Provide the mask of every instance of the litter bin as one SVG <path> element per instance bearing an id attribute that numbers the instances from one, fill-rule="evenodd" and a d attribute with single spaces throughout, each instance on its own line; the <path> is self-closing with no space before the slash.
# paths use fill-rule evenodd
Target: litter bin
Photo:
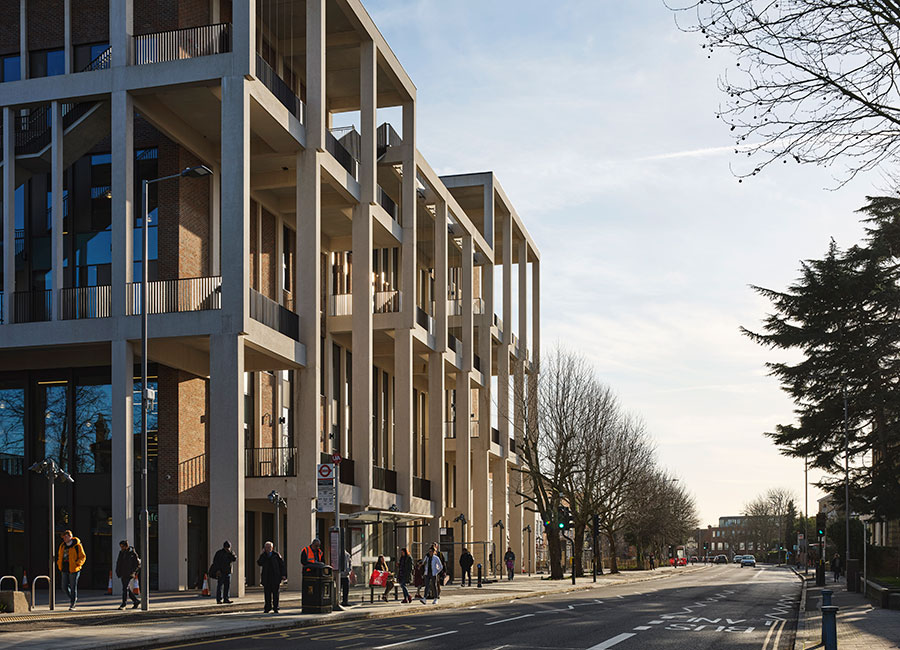
<path id="1" fill-rule="evenodd" d="M 316 563 L 302 566 L 302 614 L 319 614 L 332 612 L 332 600 L 333 578 L 332 567 L 321 563 Z"/>

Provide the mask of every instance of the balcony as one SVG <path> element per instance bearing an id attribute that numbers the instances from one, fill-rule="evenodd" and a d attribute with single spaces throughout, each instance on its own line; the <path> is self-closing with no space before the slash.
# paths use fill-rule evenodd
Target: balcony
<path id="1" fill-rule="evenodd" d="M 110 46 L 83 68 L 80 72 L 92 71 L 106 69 L 110 67 L 111 63 L 112 47 Z"/>
<path id="2" fill-rule="evenodd" d="M 455 422 L 450 421 L 444 423 L 444 439 L 456 439 Z"/>
<path id="3" fill-rule="evenodd" d="M 178 463 L 178 488 L 179 492 L 185 491 L 197 486 L 207 481 L 208 473 L 208 467 L 207 456 L 205 453 Z"/>
<path id="4" fill-rule="evenodd" d="M 342 140 L 349 138 L 351 133 L 357 133 L 352 129 L 339 140 L 330 130 L 326 132 L 326 149 L 335 159 L 354 179 L 358 179 L 358 161 L 343 144 Z"/>
<path id="5" fill-rule="evenodd" d="M 49 145 L 51 140 L 51 106 L 47 104 L 30 109 L 18 116 L 15 122 L 15 155 L 25 155 L 36 154 Z M 83 102 L 79 103 L 64 103 L 60 109 L 63 117 L 63 129 L 65 130 L 86 113 L 94 106 L 95 102 Z"/>
<path id="6" fill-rule="evenodd" d="M 387 194 L 379 184 L 376 189 L 376 199 L 378 203 L 391 217 L 395 221 L 399 222 L 399 211 L 398 206 L 394 200 L 389 196 Z"/>
<path id="7" fill-rule="evenodd" d="M 133 65 L 140 65 L 194 58 L 231 52 L 231 25 L 227 23 L 214 24 L 133 36 Z"/>
<path id="8" fill-rule="evenodd" d="M 419 498 L 426 500 L 431 500 L 431 482 L 426 479 L 413 476 L 413 496 Z"/>
<path id="9" fill-rule="evenodd" d="M 399 290 L 392 290 L 388 291 L 383 291 L 375 292 L 374 297 L 374 314 L 396 313 L 401 311 L 401 296 Z"/>
<path id="10" fill-rule="evenodd" d="M 417 306 L 416 311 L 416 322 L 427 331 L 429 335 L 434 335 L 434 319 L 421 308 Z"/>
<path id="11" fill-rule="evenodd" d="M 299 342 L 299 315 L 289 310 L 255 290 L 250 288 L 250 317 L 259 322 Z"/>
<path id="12" fill-rule="evenodd" d="M 262 448 L 245 448 L 245 478 L 293 477 L 297 475 L 296 468 L 297 447 L 266 447 Z"/>
<path id="13" fill-rule="evenodd" d="M 484 299 L 479 297 L 473 299 L 473 311 L 475 315 L 484 315 Z"/>
<path id="14" fill-rule="evenodd" d="M 451 297 L 448 298 L 447 311 L 448 316 L 461 316 L 463 313 L 463 303 L 462 299 Z M 484 312 L 484 299 L 479 297 L 480 298 L 473 298 L 473 315 L 482 315 Z"/>
<path id="15" fill-rule="evenodd" d="M 263 83 L 282 104 L 287 108 L 290 113 L 302 123 L 305 123 L 305 106 L 302 101 L 286 83 L 259 54 L 257 54 L 256 63 L 256 76 L 259 81 Z"/>
<path id="16" fill-rule="evenodd" d="M 397 475 L 395 471 L 383 468 L 373 465 L 373 488 L 397 494 Z"/>
<path id="17" fill-rule="evenodd" d="M 202 277 L 148 282 L 148 314 L 177 313 L 221 309 L 221 276 Z M 127 315 L 141 315 L 141 282 L 134 282 L 127 285 Z"/>
<path id="18" fill-rule="evenodd" d="M 66 288 L 60 291 L 59 300 L 60 318 L 64 320 L 96 318 L 105 318 L 111 316 L 111 285 L 106 285 Z"/>
<path id="19" fill-rule="evenodd" d="M 38 290 L 34 291 L 13 292 L 13 323 L 39 322 L 51 320 L 51 302 L 52 290 Z"/>
<path id="20" fill-rule="evenodd" d="M 352 315 L 352 294 L 333 294 L 329 296 L 329 316 L 347 316 Z"/>
<path id="21" fill-rule="evenodd" d="M 500 445 L 500 432 L 498 428 L 491 427 L 491 442 Z"/>

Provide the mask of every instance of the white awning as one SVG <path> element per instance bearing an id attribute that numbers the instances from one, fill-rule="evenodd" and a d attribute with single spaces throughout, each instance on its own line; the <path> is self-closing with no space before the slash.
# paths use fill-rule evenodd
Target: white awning
<path id="1" fill-rule="evenodd" d="M 433 515 L 385 510 L 366 510 L 340 516 L 343 521 L 373 523 L 387 523 L 398 524 L 421 520 L 433 519 Z"/>

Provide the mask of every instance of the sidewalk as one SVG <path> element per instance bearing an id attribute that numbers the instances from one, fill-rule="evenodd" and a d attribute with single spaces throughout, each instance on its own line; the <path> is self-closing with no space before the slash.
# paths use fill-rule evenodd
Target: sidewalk
<path id="1" fill-rule="evenodd" d="M 444 588 L 438 605 L 423 605 L 418 601 L 405 605 L 395 601 L 368 603 L 368 588 L 364 589 L 365 603 L 359 604 L 364 590 L 357 588 L 347 610 L 326 615 L 304 615 L 300 613 L 299 593 L 287 592 L 278 615 L 262 613 L 262 592 L 253 590 L 230 606 L 218 606 L 193 594 L 153 594 L 152 611 L 131 610 L 117 611 L 118 603 L 112 596 L 91 597 L 74 612 L 41 610 L 22 616 L 0 615 L 0 648 L 41 648 L 63 646 L 70 650 L 135 648 L 158 644 L 202 640 L 243 633 L 268 632 L 283 629 L 335 623 L 401 614 L 476 606 L 481 604 L 623 584 L 662 579 L 704 570 L 703 566 L 675 568 L 668 567 L 655 570 L 599 576 L 595 585 L 589 578 L 580 578 L 576 587 L 569 581 L 547 581 L 538 576 L 517 576 L 515 580 L 492 583 L 481 588 L 450 586 Z M 51 619 L 53 627 L 46 626 Z"/>
<path id="2" fill-rule="evenodd" d="M 837 583 L 832 582 L 830 572 L 824 588 L 833 590 L 832 603 L 840 608 L 837 614 L 837 635 L 838 645 L 841 650 L 900 650 L 900 611 L 877 608 L 860 594 L 846 591 L 846 584 L 843 578 Z M 811 575 L 807 580 L 798 625 L 795 650 L 809 650 L 823 647 L 821 643 L 821 588 L 815 586 L 815 578 Z"/>

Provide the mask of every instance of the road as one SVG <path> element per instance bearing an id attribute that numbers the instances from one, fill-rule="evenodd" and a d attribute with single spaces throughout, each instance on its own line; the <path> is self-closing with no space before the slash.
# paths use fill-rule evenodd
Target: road
<path id="1" fill-rule="evenodd" d="M 430 606 L 412 605 L 409 614 L 394 617 L 169 646 L 165 648 L 263 649 L 293 647 L 328 650 L 359 648 L 414 650 L 438 649 L 497 650 L 539 649 L 566 650 L 632 650 L 636 649 L 687 650 L 789 650 L 792 646 L 801 589 L 800 582 L 790 570 L 776 567 L 742 568 L 732 565 L 717 565 L 701 571 L 669 579 L 481 606 L 477 608 L 428 611 Z"/>

